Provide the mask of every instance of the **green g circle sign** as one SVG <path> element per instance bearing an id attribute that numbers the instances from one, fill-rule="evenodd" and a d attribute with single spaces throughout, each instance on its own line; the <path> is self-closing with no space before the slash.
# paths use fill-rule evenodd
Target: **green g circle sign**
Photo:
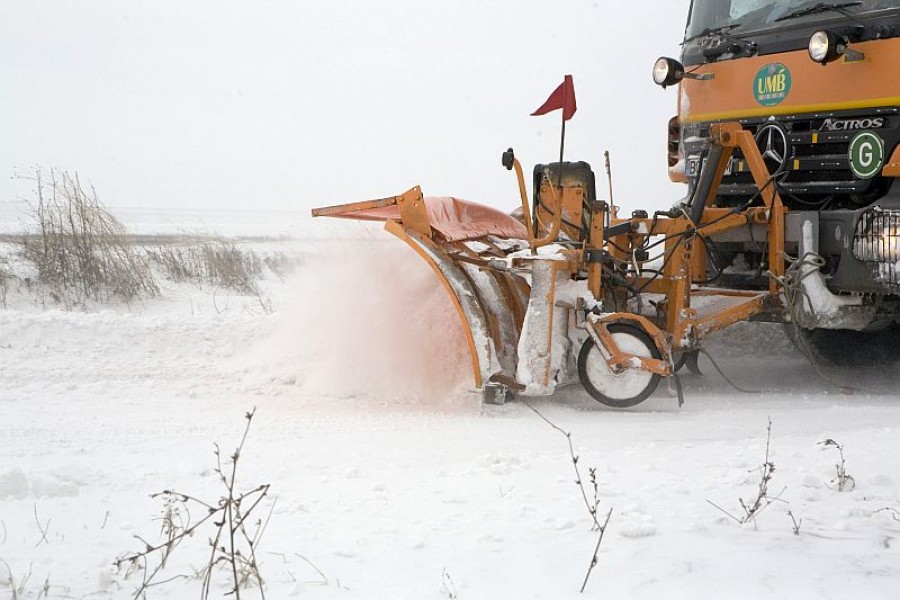
<path id="1" fill-rule="evenodd" d="M 753 90 L 756 101 L 761 105 L 767 107 L 774 106 L 782 102 L 788 95 L 791 89 L 792 81 L 790 70 L 783 63 L 769 63 L 759 70 L 754 79 Z"/>
<path id="2" fill-rule="evenodd" d="M 852 172 L 860 179 L 871 179 L 881 171 L 884 160 L 884 142 L 877 134 L 870 132 L 863 132 L 854 137 L 849 146 L 849 161 Z"/>

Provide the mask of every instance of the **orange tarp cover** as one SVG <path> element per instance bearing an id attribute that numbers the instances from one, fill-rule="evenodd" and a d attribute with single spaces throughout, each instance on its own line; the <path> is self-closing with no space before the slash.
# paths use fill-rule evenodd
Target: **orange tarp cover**
<path id="1" fill-rule="evenodd" d="M 527 239 L 527 231 L 523 224 L 511 216 L 493 208 L 476 203 L 451 197 L 426 197 L 424 200 L 431 227 L 449 241 L 462 241 L 491 235 L 504 238 Z M 328 216 L 373 221 L 402 220 L 398 206 L 393 205 L 379 208 L 354 210 Z"/>

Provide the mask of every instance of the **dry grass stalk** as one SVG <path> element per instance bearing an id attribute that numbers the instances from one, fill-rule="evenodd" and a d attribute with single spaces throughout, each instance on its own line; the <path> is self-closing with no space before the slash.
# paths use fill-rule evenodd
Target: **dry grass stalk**
<path id="1" fill-rule="evenodd" d="M 197 244 L 178 246 L 160 246 L 147 252 L 149 259 L 158 264 L 166 278 L 177 283 L 193 283 L 200 287 L 207 286 L 218 287 L 246 295 L 259 295 L 260 291 L 258 283 L 263 274 L 263 261 L 254 251 L 241 249 L 234 243 L 219 237 L 214 240 Z"/>
<path id="2" fill-rule="evenodd" d="M 50 581 L 51 575 L 48 573 L 43 582 L 39 588 L 31 588 L 28 584 L 32 577 L 33 573 L 33 563 L 29 563 L 28 572 L 23 576 L 17 580 L 10 565 L 4 560 L 0 558 L 0 563 L 5 567 L 7 574 L 5 578 L 0 578 L 0 586 L 5 587 L 9 590 L 9 596 L 10 600 L 23 600 L 26 598 L 35 598 L 35 600 L 45 600 L 50 598 L 51 591 L 56 591 L 55 597 L 62 598 L 72 598 L 69 594 L 71 590 L 67 587 L 56 585 L 51 585 Z"/>
<path id="3" fill-rule="evenodd" d="M 11 600 L 18 600 L 26 595 L 27 588 L 27 584 L 32 575 L 32 569 L 33 565 L 29 564 L 28 572 L 22 578 L 17 581 L 8 563 L 4 560 L 0 559 L 7 572 L 7 576 L 5 580 L 0 580 L 0 582 L 9 589 Z"/>
<path id="4" fill-rule="evenodd" d="M 599 485 L 596 468 L 589 468 L 589 476 L 593 491 L 593 501 L 589 500 L 579 465 L 579 457 L 575 451 L 571 433 L 563 429 L 554 423 L 529 403 L 524 401 L 525 405 L 553 429 L 565 437 L 567 441 L 571 460 L 576 476 L 575 482 L 580 492 L 581 497 L 592 521 L 592 531 L 598 531 L 598 536 L 591 560 L 581 587 L 580 593 L 584 592 L 588 583 L 593 570 L 599 562 L 599 551 L 612 514 L 612 508 L 608 511 L 602 524 L 598 518 L 598 510 L 600 502 Z"/>
<path id="5" fill-rule="evenodd" d="M 886 512 L 894 520 L 900 522 L 900 511 L 891 507 L 884 507 L 877 510 L 872 514 L 877 514 L 882 512 Z"/>
<path id="6" fill-rule="evenodd" d="M 773 477 L 775 469 L 774 463 L 770 459 L 770 449 L 772 422 L 770 417 L 768 421 L 764 463 L 757 468 L 760 475 L 756 496 L 750 500 L 738 499 L 744 514 L 739 517 L 727 511 L 709 500 L 707 502 L 741 525 L 753 521 L 755 524 L 755 519 L 763 510 L 776 501 L 781 501 L 780 497 L 784 490 L 776 496 L 769 496 L 768 487 Z"/>
<path id="7" fill-rule="evenodd" d="M 288 256 L 285 252 L 277 251 L 263 257 L 263 262 L 268 269 L 282 281 L 294 270 L 297 261 Z"/>
<path id="8" fill-rule="evenodd" d="M 443 591 L 449 600 L 457 600 L 459 596 L 454 582 L 445 567 L 442 572 L 442 585 Z"/>
<path id="9" fill-rule="evenodd" d="M 839 492 L 852 491 L 855 487 L 855 480 L 846 470 L 844 453 L 843 452 L 843 446 L 833 439 L 830 438 L 818 443 L 824 448 L 833 447 L 839 451 L 840 463 L 835 465 L 836 473 L 836 477 L 831 483 Z"/>
<path id="10" fill-rule="evenodd" d="M 526 406 L 551 427 L 565 437 L 567 441 L 570 455 L 576 477 L 575 481 L 586 508 L 592 520 L 592 530 L 603 530 L 598 518 L 598 507 L 600 502 L 598 484 L 595 468 L 589 469 L 591 481 L 593 488 L 593 503 L 588 497 L 579 465 L 580 458 L 575 452 L 572 436 L 571 432 L 566 431 L 551 421 L 539 411 L 527 402 L 523 402 Z"/>
<path id="11" fill-rule="evenodd" d="M 792 520 L 792 530 L 795 536 L 799 536 L 802 523 L 802 518 L 798 520 L 793 514 L 792 511 L 789 510 L 787 514 Z"/>
<path id="12" fill-rule="evenodd" d="M 222 238 L 217 238 L 209 241 L 186 245 L 159 246 L 146 251 L 149 259 L 158 265 L 164 276 L 175 283 L 191 283 L 201 288 L 206 286 L 225 289 L 241 295 L 253 297 L 257 299 L 262 309 L 268 314 L 272 311 L 271 303 L 265 297 L 259 283 L 264 274 L 264 269 L 268 268 L 281 279 L 286 268 L 286 259 L 268 257 L 262 258 L 254 250 L 240 248 L 236 243 Z"/>
<path id="13" fill-rule="evenodd" d="M 7 298 L 10 285 L 16 279 L 9 262 L 9 258 L 4 255 L 0 255 L 0 308 L 4 309 L 7 308 Z"/>
<path id="14" fill-rule="evenodd" d="M 612 513 L 612 508 L 607 513 L 603 524 L 599 528 L 599 534 L 590 563 L 580 590 L 580 593 L 584 593 L 591 574 L 594 568 L 599 562 L 599 550 Z"/>

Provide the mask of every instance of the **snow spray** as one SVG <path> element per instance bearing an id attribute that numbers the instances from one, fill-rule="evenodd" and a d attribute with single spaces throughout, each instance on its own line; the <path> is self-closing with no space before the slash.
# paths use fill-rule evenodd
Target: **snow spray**
<path id="1" fill-rule="evenodd" d="M 458 315 L 440 282 L 427 264 L 401 242 L 379 231 L 375 239 L 334 240 L 321 243 L 314 254 L 307 259 L 296 275 L 294 299 L 283 308 L 285 316 L 274 337 L 283 364 L 286 360 L 296 375 L 295 380 L 305 394 L 339 398 L 358 398 L 380 401 L 414 400 L 426 404 L 443 404 L 456 401 L 473 388 L 470 359 Z"/>

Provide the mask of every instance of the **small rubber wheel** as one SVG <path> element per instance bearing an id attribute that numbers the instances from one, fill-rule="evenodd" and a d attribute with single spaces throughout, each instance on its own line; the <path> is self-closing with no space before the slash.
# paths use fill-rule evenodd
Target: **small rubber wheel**
<path id="1" fill-rule="evenodd" d="M 595 344 L 592 337 L 588 337 L 580 351 L 577 365 L 580 379 L 586 390 L 595 400 L 610 407 L 623 408 L 634 406 L 645 400 L 655 391 L 660 379 L 659 375 L 645 370 L 633 368 L 626 369 L 618 374 L 613 373 L 602 354 Z M 661 359 L 661 355 L 649 335 L 639 328 L 621 323 L 613 323 L 606 327 L 621 350 L 626 353 L 648 358 Z"/>

